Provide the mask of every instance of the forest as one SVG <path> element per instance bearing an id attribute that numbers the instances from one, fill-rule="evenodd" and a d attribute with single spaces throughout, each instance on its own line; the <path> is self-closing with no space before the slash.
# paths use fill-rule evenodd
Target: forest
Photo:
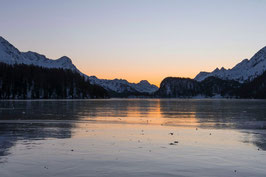
<path id="1" fill-rule="evenodd" d="M 30 65 L 21 64 L 9 65 L 4 63 L 0 63 L 0 99 L 82 99 L 87 98 L 108 98 L 108 94 L 106 90 L 99 86 L 90 84 L 88 80 L 83 76 L 78 73 L 71 70 L 52 68 L 46 68 Z"/>

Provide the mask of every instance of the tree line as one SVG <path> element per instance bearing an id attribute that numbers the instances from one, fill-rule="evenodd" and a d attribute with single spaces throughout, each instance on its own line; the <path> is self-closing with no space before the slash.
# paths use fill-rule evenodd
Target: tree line
<path id="1" fill-rule="evenodd" d="M 103 88 L 99 86 L 90 84 L 88 80 L 83 76 L 80 75 L 80 73 L 70 70 L 65 69 L 49 68 L 45 68 L 37 66 L 31 65 L 20 64 L 10 65 L 4 63 L 0 63 L 0 99 L 67 99 L 65 98 L 72 99 L 95 98 L 104 98 L 108 97 L 107 91 Z"/>

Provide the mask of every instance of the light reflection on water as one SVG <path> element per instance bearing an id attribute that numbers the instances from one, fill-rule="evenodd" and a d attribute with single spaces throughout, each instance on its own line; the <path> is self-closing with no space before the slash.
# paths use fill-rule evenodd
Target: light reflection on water
<path id="1" fill-rule="evenodd" d="M 263 176 L 266 172 L 261 166 L 266 164 L 265 156 L 266 144 L 266 101 L 260 100 L 205 100 L 159 99 L 112 99 L 108 100 L 76 100 L 67 101 L 63 100 L 33 101 L 0 101 L 0 176 L 15 176 L 10 168 L 16 168 L 22 176 L 35 176 L 39 169 L 36 165 L 36 170 L 30 170 L 35 163 L 42 165 L 41 176 L 46 176 L 48 171 L 51 176 L 65 176 L 75 172 L 76 176 L 86 176 L 88 171 L 93 172 L 90 176 L 137 176 L 196 176 L 200 174 L 204 176 L 214 176 L 235 175 L 234 168 L 241 170 L 237 174 L 241 176 Z M 56 169 L 48 169 L 44 168 L 51 162 Z M 177 140 L 181 142 L 176 145 L 168 145 Z M 260 165 L 254 165 L 255 162 L 260 162 Z M 149 163 L 148 167 L 142 164 Z M 91 168 L 85 165 L 90 164 Z M 175 135 L 170 135 L 171 131 Z M 178 158 L 173 158 L 176 154 Z M 72 166 L 75 162 L 75 168 Z"/>

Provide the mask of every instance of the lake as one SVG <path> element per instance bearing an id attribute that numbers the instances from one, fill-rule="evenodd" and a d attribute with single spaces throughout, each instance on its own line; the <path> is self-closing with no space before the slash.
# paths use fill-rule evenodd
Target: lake
<path id="1" fill-rule="evenodd" d="M 0 177 L 45 177 L 49 176 L 58 177 L 88 177 L 105 176 L 120 177 L 124 176 L 131 177 L 143 176 L 148 177 L 166 176 L 197 177 L 201 176 L 220 177 L 236 176 L 243 177 L 266 177 L 266 100 L 186 99 L 108 99 L 106 100 L 44 100 L 22 101 L 0 101 Z"/>

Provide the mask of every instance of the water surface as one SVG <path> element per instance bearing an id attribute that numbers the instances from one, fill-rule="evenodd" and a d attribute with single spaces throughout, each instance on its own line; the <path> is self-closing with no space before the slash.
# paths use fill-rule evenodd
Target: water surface
<path id="1" fill-rule="evenodd" d="M 260 100 L 220 100 L 166 99 L 110 99 L 108 100 L 72 100 L 0 101 L 0 176 L 6 177 L 23 176 L 27 177 L 32 176 L 127 176 L 145 176 L 149 177 L 164 176 L 266 176 L 266 101 Z"/>

